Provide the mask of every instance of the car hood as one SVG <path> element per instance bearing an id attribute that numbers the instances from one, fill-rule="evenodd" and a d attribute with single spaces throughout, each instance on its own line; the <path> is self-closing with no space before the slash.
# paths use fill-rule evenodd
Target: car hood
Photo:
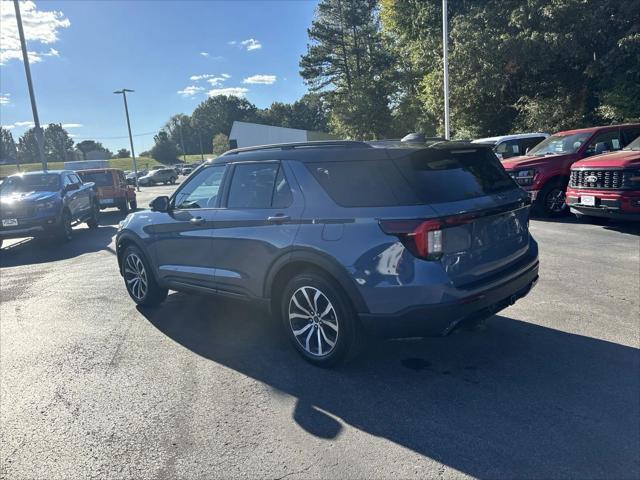
<path id="1" fill-rule="evenodd" d="M 507 170 L 526 168 L 533 168 L 545 165 L 550 161 L 555 161 L 575 158 L 576 154 L 566 154 L 564 155 L 558 155 L 536 156 L 527 155 L 510 158 L 501 162 L 504 168 Z"/>
<path id="2" fill-rule="evenodd" d="M 586 159 L 576 162 L 571 168 L 622 168 L 636 166 L 640 166 L 640 151 L 628 150 L 623 150 L 621 151 L 613 152 Z"/>
<path id="3" fill-rule="evenodd" d="M 34 191 L 30 192 L 8 194 L 4 194 L 0 195 L 0 201 L 3 205 L 7 204 L 28 203 L 32 203 L 56 198 L 58 194 L 57 192 L 39 191 Z"/>

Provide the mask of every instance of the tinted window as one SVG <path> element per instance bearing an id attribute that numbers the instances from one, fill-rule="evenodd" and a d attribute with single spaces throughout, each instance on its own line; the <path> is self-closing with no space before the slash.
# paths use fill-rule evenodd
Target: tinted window
<path id="1" fill-rule="evenodd" d="M 285 208 L 291 205 L 293 200 L 291 191 L 288 183 L 285 176 L 282 166 L 280 166 L 275 182 L 275 185 L 273 194 L 272 207 L 275 208 Z"/>
<path id="2" fill-rule="evenodd" d="M 337 204 L 348 207 L 388 206 L 448 202 L 477 197 L 516 187 L 499 162 L 487 149 L 456 151 L 418 151 L 400 159 L 385 161 L 318 162 L 306 164 L 310 171 Z"/>
<path id="3" fill-rule="evenodd" d="M 640 127 L 636 127 L 638 128 L 623 129 L 622 132 L 624 137 L 625 145 L 627 145 L 640 136 Z"/>
<path id="4" fill-rule="evenodd" d="M 183 188 L 178 191 L 175 198 L 175 204 L 176 208 L 188 209 L 197 208 L 215 208 L 217 205 L 217 198 L 219 190 L 225 171 L 226 166 L 212 166 L 201 170 L 185 184 Z"/>
<path id="5" fill-rule="evenodd" d="M 113 182 L 111 172 L 88 172 L 86 173 L 82 173 L 80 174 L 85 182 L 93 182 L 97 186 L 111 186 Z"/>
<path id="6" fill-rule="evenodd" d="M 545 137 L 531 137 L 533 138 L 528 138 L 522 139 L 519 141 L 520 145 L 520 151 L 523 155 L 529 150 L 530 150 L 545 139 Z"/>
<path id="7" fill-rule="evenodd" d="M 275 182 L 279 167 L 279 163 L 253 163 L 251 164 L 239 164 L 235 165 L 233 176 L 229 190 L 229 194 L 227 204 L 227 208 L 270 208 L 271 206 Z"/>
<path id="8" fill-rule="evenodd" d="M 585 152 L 586 155 L 591 155 L 601 153 L 608 151 L 620 150 L 622 147 L 619 130 L 615 130 L 596 135 L 593 140 L 589 144 Z"/>
<path id="9" fill-rule="evenodd" d="M 509 157 L 517 156 L 521 154 L 519 145 L 518 140 L 509 140 L 504 142 L 503 142 L 498 145 L 495 150 L 497 153 L 501 154 L 503 158 L 511 158 Z"/>

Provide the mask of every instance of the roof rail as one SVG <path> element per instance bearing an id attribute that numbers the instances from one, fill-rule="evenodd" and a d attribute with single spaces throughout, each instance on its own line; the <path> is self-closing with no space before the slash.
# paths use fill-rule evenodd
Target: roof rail
<path id="1" fill-rule="evenodd" d="M 241 153 L 275 149 L 282 150 L 291 150 L 299 148 L 311 148 L 334 147 L 357 148 L 374 148 L 366 142 L 359 141 L 339 140 L 325 140 L 322 141 L 296 142 L 292 143 L 274 144 L 239 148 L 227 151 L 221 155 L 223 156 L 232 155 Z"/>

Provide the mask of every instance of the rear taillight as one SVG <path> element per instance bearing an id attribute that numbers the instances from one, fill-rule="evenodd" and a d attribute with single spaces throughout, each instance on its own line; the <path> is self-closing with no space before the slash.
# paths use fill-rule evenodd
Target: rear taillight
<path id="1" fill-rule="evenodd" d="M 443 223 L 439 220 L 381 220 L 379 223 L 382 230 L 387 234 L 393 235 L 397 236 L 411 253 L 416 256 L 428 260 L 437 260 L 443 255 Z"/>

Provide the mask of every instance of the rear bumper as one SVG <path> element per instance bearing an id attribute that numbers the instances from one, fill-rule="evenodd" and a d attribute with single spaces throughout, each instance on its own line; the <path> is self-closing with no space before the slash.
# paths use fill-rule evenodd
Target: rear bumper
<path id="1" fill-rule="evenodd" d="M 520 298 L 526 296 L 535 285 L 538 279 L 539 262 L 537 261 L 517 276 L 499 285 L 453 302 L 431 305 L 424 305 L 411 307 L 392 315 L 387 314 L 379 315 L 367 313 L 359 314 L 361 324 L 372 335 L 388 338 L 399 338 L 446 335 L 459 325 L 465 322 L 488 317 L 511 305 Z"/>

